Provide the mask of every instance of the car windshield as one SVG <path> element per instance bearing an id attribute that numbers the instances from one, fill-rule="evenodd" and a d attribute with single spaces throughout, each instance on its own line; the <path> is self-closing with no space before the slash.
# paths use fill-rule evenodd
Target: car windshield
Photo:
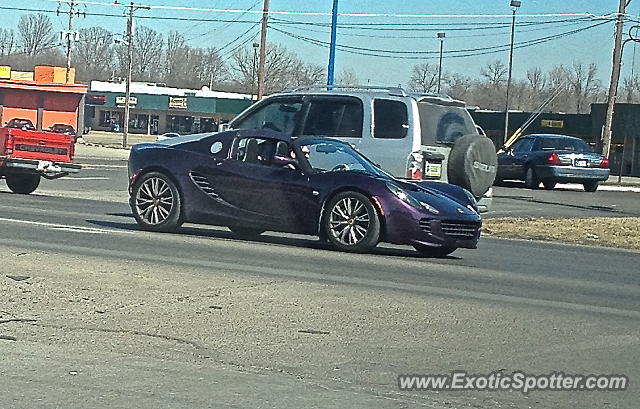
<path id="1" fill-rule="evenodd" d="M 542 138 L 540 142 L 540 150 L 546 151 L 547 150 L 558 150 L 569 151 L 577 153 L 589 153 L 593 152 L 592 148 L 588 144 L 582 140 L 573 138 L 566 138 L 557 137 L 553 138 Z"/>
<path id="2" fill-rule="evenodd" d="M 341 142 L 323 139 L 324 140 L 312 140 L 301 143 L 300 146 L 309 164 L 313 170 L 320 172 L 343 171 L 354 171 L 367 173 L 381 176 L 386 174 L 374 164 L 354 149 L 349 145 Z"/>

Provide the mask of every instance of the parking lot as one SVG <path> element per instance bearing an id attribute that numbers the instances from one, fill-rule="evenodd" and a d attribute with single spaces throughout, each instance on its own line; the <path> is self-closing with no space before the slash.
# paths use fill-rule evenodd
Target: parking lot
<path id="1" fill-rule="evenodd" d="M 177 234 L 153 234 L 139 231 L 127 205 L 127 151 L 80 145 L 76 161 L 85 167 L 79 175 L 45 182 L 33 196 L 12 195 L 0 181 L 0 228 L 11 233 L 0 238 L 2 269 L 0 320 L 14 320 L 0 327 L 2 334 L 16 338 L 17 344 L 0 343 L 3 382 L 0 393 L 13 399 L 9 406 L 46 396 L 50 404 L 121 407 L 123 395 L 136 401 L 136 406 L 209 407 L 213 384 L 219 404 L 253 407 L 258 396 L 271 407 L 312 407 L 329 399 L 340 407 L 552 407 L 556 408 L 605 407 L 634 408 L 637 403 L 637 385 L 621 393 L 454 393 L 431 394 L 396 391 L 397 373 L 443 373 L 457 368 L 476 373 L 505 369 L 544 373 L 560 369 L 574 373 L 624 373 L 635 380 L 639 375 L 637 322 L 640 318 L 640 283 L 636 274 L 638 252 L 582 246 L 483 238 L 478 250 L 459 250 L 446 259 L 422 258 L 411 247 L 382 245 L 371 254 L 344 254 L 331 250 L 312 237 L 268 233 L 255 240 L 238 240 L 224 228 L 187 225 Z M 557 191 L 534 191 L 515 186 L 495 188 L 494 209 L 486 217 L 550 217 L 639 216 L 636 190 L 589 193 L 559 186 Z M 129 388 L 122 386 L 122 376 L 132 380 Z M 28 276 L 21 282 L 6 275 Z M 25 364 L 32 376 L 23 378 Z M 89 398 L 81 391 L 92 389 Z"/>

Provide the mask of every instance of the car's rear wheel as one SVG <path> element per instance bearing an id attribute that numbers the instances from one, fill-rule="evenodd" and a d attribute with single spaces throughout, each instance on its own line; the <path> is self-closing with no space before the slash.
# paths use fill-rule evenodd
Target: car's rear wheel
<path id="1" fill-rule="evenodd" d="M 445 246 L 439 247 L 433 247 L 424 245 L 414 244 L 413 246 L 421 255 L 429 257 L 434 257 L 439 258 L 446 257 L 457 249 L 456 247 Z"/>
<path id="2" fill-rule="evenodd" d="M 587 192 L 596 192 L 599 186 L 599 182 L 597 181 L 591 181 L 583 183 L 584 190 Z"/>
<path id="3" fill-rule="evenodd" d="M 557 183 L 557 182 L 550 180 L 546 180 L 542 182 L 545 190 L 552 190 L 556 187 Z"/>
<path id="4" fill-rule="evenodd" d="M 34 174 L 10 174 L 6 176 L 6 183 L 10 190 L 15 193 L 19 194 L 23 194 L 27 195 L 35 191 L 39 185 L 41 179 L 40 175 Z"/>
<path id="5" fill-rule="evenodd" d="M 339 250 L 351 252 L 365 252 L 375 247 L 380 240 L 380 221 L 376 210 L 369 198 L 358 192 L 349 191 L 337 194 L 328 203 L 323 220 L 323 227 L 327 238 L 331 244 Z"/>
<path id="6" fill-rule="evenodd" d="M 241 238 L 249 239 L 254 238 L 262 234 L 265 230 L 261 229 L 241 226 L 229 226 L 229 228 L 233 234 Z"/>
<path id="7" fill-rule="evenodd" d="M 150 172 L 139 177 L 132 189 L 132 212 L 139 226 L 144 230 L 165 232 L 174 231 L 182 225 L 182 207 L 181 198 L 176 184 L 165 174 L 158 172 Z"/>
<path id="8" fill-rule="evenodd" d="M 531 167 L 527 169 L 525 177 L 525 186 L 530 189 L 538 189 L 540 184 L 540 180 L 536 174 L 535 170 Z"/>

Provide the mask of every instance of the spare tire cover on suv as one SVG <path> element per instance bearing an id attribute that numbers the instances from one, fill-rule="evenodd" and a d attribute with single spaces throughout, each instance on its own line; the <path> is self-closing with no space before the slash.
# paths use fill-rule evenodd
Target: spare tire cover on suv
<path id="1" fill-rule="evenodd" d="M 497 168 L 497 156 L 493 142 L 487 137 L 477 134 L 469 134 L 457 139 L 450 153 L 448 161 L 448 179 L 449 183 L 455 184 L 468 190 L 475 196 L 479 198 L 492 186 L 496 176 Z"/>

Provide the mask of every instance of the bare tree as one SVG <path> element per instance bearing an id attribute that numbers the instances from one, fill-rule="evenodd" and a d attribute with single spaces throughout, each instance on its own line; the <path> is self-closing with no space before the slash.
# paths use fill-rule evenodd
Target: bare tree
<path id="1" fill-rule="evenodd" d="M 573 101 L 575 102 L 576 112 L 578 113 L 582 113 L 592 100 L 593 96 L 597 93 L 600 87 L 600 82 L 597 78 L 597 67 L 595 63 L 593 63 L 586 65 L 580 62 L 574 62 L 572 66 L 572 70 L 567 70 L 567 77 L 569 81 Z"/>
<path id="2" fill-rule="evenodd" d="M 133 77 L 138 80 L 149 81 L 157 80 L 162 69 L 163 51 L 163 38 L 162 34 L 148 27 L 142 26 L 136 30 L 134 35 L 133 48 Z"/>
<path id="3" fill-rule="evenodd" d="M 18 33 L 20 42 L 27 56 L 34 56 L 46 49 L 51 48 L 55 43 L 56 38 L 50 18 L 44 14 L 29 14 L 21 16 L 18 25 Z"/>
<path id="4" fill-rule="evenodd" d="M 632 77 L 628 77 L 624 78 L 622 87 L 621 92 L 622 100 L 627 103 L 640 103 L 640 78 L 637 74 Z"/>
<path id="5" fill-rule="evenodd" d="M 350 68 L 342 69 L 336 79 L 336 84 L 343 85 L 358 85 L 360 82 L 356 72 Z"/>
<path id="6" fill-rule="evenodd" d="M 296 84 L 296 78 L 293 74 L 304 64 L 298 56 L 287 49 L 284 45 L 278 44 L 268 44 L 266 50 L 265 77 L 265 86 L 267 94 L 282 90 Z M 253 48 L 249 46 L 235 50 L 232 56 L 236 84 L 245 92 L 249 92 L 252 88 L 255 89 L 255 83 L 257 76 L 256 72 L 257 62 Z"/>
<path id="7" fill-rule="evenodd" d="M 506 82 L 507 69 L 502 61 L 497 60 L 480 69 L 481 77 L 490 85 L 495 87 L 500 86 Z"/>
<path id="8" fill-rule="evenodd" d="M 455 73 L 447 77 L 446 85 L 447 84 L 446 90 L 447 94 L 454 98 L 462 100 L 467 100 L 469 96 L 475 85 L 471 78 L 457 73 Z"/>
<path id="9" fill-rule="evenodd" d="M 432 93 L 437 91 L 438 81 L 438 66 L 434 64 L 424 63 L 413 65 L 412 72 L 409 83 L 410 88 L 416 92 L 427 93 Z"/>
<path id="10" fill-rule="evenodd" d="M 0 56 L 6 56 L 11 54 L 15 52 L 17 48 L 15 33 L 13 29 L 0 28 Z"/>
<path id="11" fill-rule="evenodd" d="M 74 52 L 73 54 L 77 71 L 77 78 L 84 80 L 106 80 L 112 77 L 114 66 L 114 57 L 113 34 L 104 28 L 98 27 L 92 27 L 79 30 L 80 36 L 79 41 L 74 44 Z"/>
<path id="12" fill-rule="evenodd" d="M 228 72 L 226 65 L 216 48 L 211 47 L 206 49 L 196 48 L 189 48 L 186 59 L 190 68 L 184 72 L 190 77 L 183 84 L 188 87 L 193 88 L 198 88 L 205 84 L 213 86 L 218 85 L 226 79 Z"/>

